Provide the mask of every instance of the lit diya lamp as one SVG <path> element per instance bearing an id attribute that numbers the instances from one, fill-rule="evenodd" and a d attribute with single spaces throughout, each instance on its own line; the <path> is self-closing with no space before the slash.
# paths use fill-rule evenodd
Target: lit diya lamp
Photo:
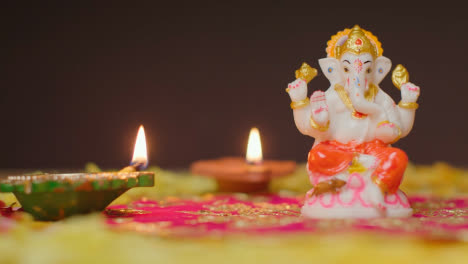
<path id="1" fill-rule="evenodd" d="M 191 168 L 192 173 L 216 179 L 218 184 L 218 191 L 225 192 L 247 192 L 245 193 L 266 191 L 270 180 L 277 177 L 285 176 L 293 172 L 296 167 L 296 163 L 292 161 L 263 160 L 262 149 L 259 131 L 257 128 L 251 128 L 247 146 L 246 158 L 236 157 L 228 157 L 212 160 L 203 160 L 192 163 Z"/>
<path id="2" fill-rule="evenodd" d="M 59 220 L 72 215 L 79 214 L 83 214 L 95 211 L 101 211 L 119 196 L 128 190 L 134 187 L 145 187 L 154 186 L 154 172 L 138 171 L 147 167 L 146 141 L 143 126 L 140 126 L 135 146 L 131 165 L 118 172 L 51 174 L 26 175 L 18 176 L 10 176 L 6 179 L 0 181 L 0 192 L 12 192 L 16 197 L 22 206 L 23 210 L 33 215 L 36 220 L 51 221 Z"/>

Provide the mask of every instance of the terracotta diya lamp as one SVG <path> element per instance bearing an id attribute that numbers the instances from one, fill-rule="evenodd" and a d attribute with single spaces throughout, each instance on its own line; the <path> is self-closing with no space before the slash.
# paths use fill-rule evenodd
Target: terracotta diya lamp
<path id="1" fill-rule="evenodd" d="M 101 211 L 122 194 L 133 187 L 147 187 L 154 186 L 154 172 L 139 171 L 147 166 L 146 145 L 144 131 L 142 126 L 140 126 L 131 165 L 118 172 L 82 173 L 58 174 L 47 174 L 15 176 L 10 176 L 6 179 L 0 181 L 0 192 L 12 192 L 16 197 L 22 206 L 23 210 L 33 215 L 36 220 L 47 221 L 56 221 L 75 214 L 83 214 L 95 211 Z"/>
<path id="2" fill-rule="evenodd" d="M 243 192 L 247 193 L 267 191 L 269 183 L 271 179 L 288 175 L 295 171 L 297 164 L 293 161 L 285 161 L 263 160 L 262 150 L 260 136 L 259 132 L 257 128 L 252 128 L 250 132 L 247 148 L 246 158 L 236 157 L 228 157 L 212 160 L 202 160 L 192 163 L 191 168 L 192 173 L 216 179 L 218 184 L 218 191 L 223 192 Z"/>

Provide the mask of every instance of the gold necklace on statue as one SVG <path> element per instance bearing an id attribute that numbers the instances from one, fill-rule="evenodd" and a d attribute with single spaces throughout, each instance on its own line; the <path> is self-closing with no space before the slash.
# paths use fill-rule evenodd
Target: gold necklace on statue
<path id="1" fill-rule="evenodd" d="M 351 112 L 352 117 L 358 119 L 362 119 L 367 117 L 367 114 L 359 113 L 361 112 L 356 111 L 347 92 L 342 85 L 338 84 L 336 84 L 334 88 L 343 103 Z M 365 99 L 371 102 L 373 101 L 378 91 L 378 87 L 373 84 L 369 84 L 369 88 L 364 94 Z"/>

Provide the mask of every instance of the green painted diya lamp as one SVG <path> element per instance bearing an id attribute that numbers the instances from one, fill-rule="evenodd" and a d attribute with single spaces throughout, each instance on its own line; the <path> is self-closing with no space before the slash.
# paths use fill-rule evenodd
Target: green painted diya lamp
<path id="1" fill-rule="evenodd" d="M 154 186 L 154 172 L 140 171 L 148 165 L 147 158 L 146 141 L 143 126 L 140 126 L 137 137 L 131 165 L 117 172 L 81 173 L 59 174 L 46 174 L 15 176 L 10 176 L 6 179 L 0 181 L 0 192 L 11 192 L 16 196 L 17 200 L 21 203 L 23 210 L 33 215 L 36 220 L 47 221 L 56 221 L 75 214 L 84 214 L 96 211 L 102 211 L 115 199 L 128 190 L 134 187 L 149 187 Z"/>
<path id="2" fill-rule="evenodd" d="M 33 215 L 36 220 L 47 221 L 56 221 L 75 214 L 84 214 L 96 211 L 102 211 L 115 199 L 128 190 L 134 187 L 147 187 L 154 186 L 154 172 L 136 172 L 112 172 L 90 173 L 54 174 L 46 174 L 23 176 L 10 176 L 6 179 L 0 181 L 0 192 L 12 192 L 16 197 L 22 206 L 23 210 Z"/>

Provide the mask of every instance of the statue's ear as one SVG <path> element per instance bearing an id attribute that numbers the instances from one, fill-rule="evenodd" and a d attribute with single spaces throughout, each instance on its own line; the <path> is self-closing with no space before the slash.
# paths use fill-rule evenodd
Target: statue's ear
<path id="1" fill-rule="evenodd" d="M 390 70 L 391 68 L 391 60 L 386 57 L 382 56 L 380 56 L 375 60 L 374 77 L 373 83 L 377 85 L 380 83 Z"/>
<path id="2" fill-rule="evenodd" d="M 323 59 L 319 59 L 319 64 L 321 68 L 322 71 L 328 80 L 330 81 L 331 85 L 333 85 L 340 82 L 342 78 L 341 70 L 340 65 L 338 60 L 334 58 L 321 58 Z"/>

